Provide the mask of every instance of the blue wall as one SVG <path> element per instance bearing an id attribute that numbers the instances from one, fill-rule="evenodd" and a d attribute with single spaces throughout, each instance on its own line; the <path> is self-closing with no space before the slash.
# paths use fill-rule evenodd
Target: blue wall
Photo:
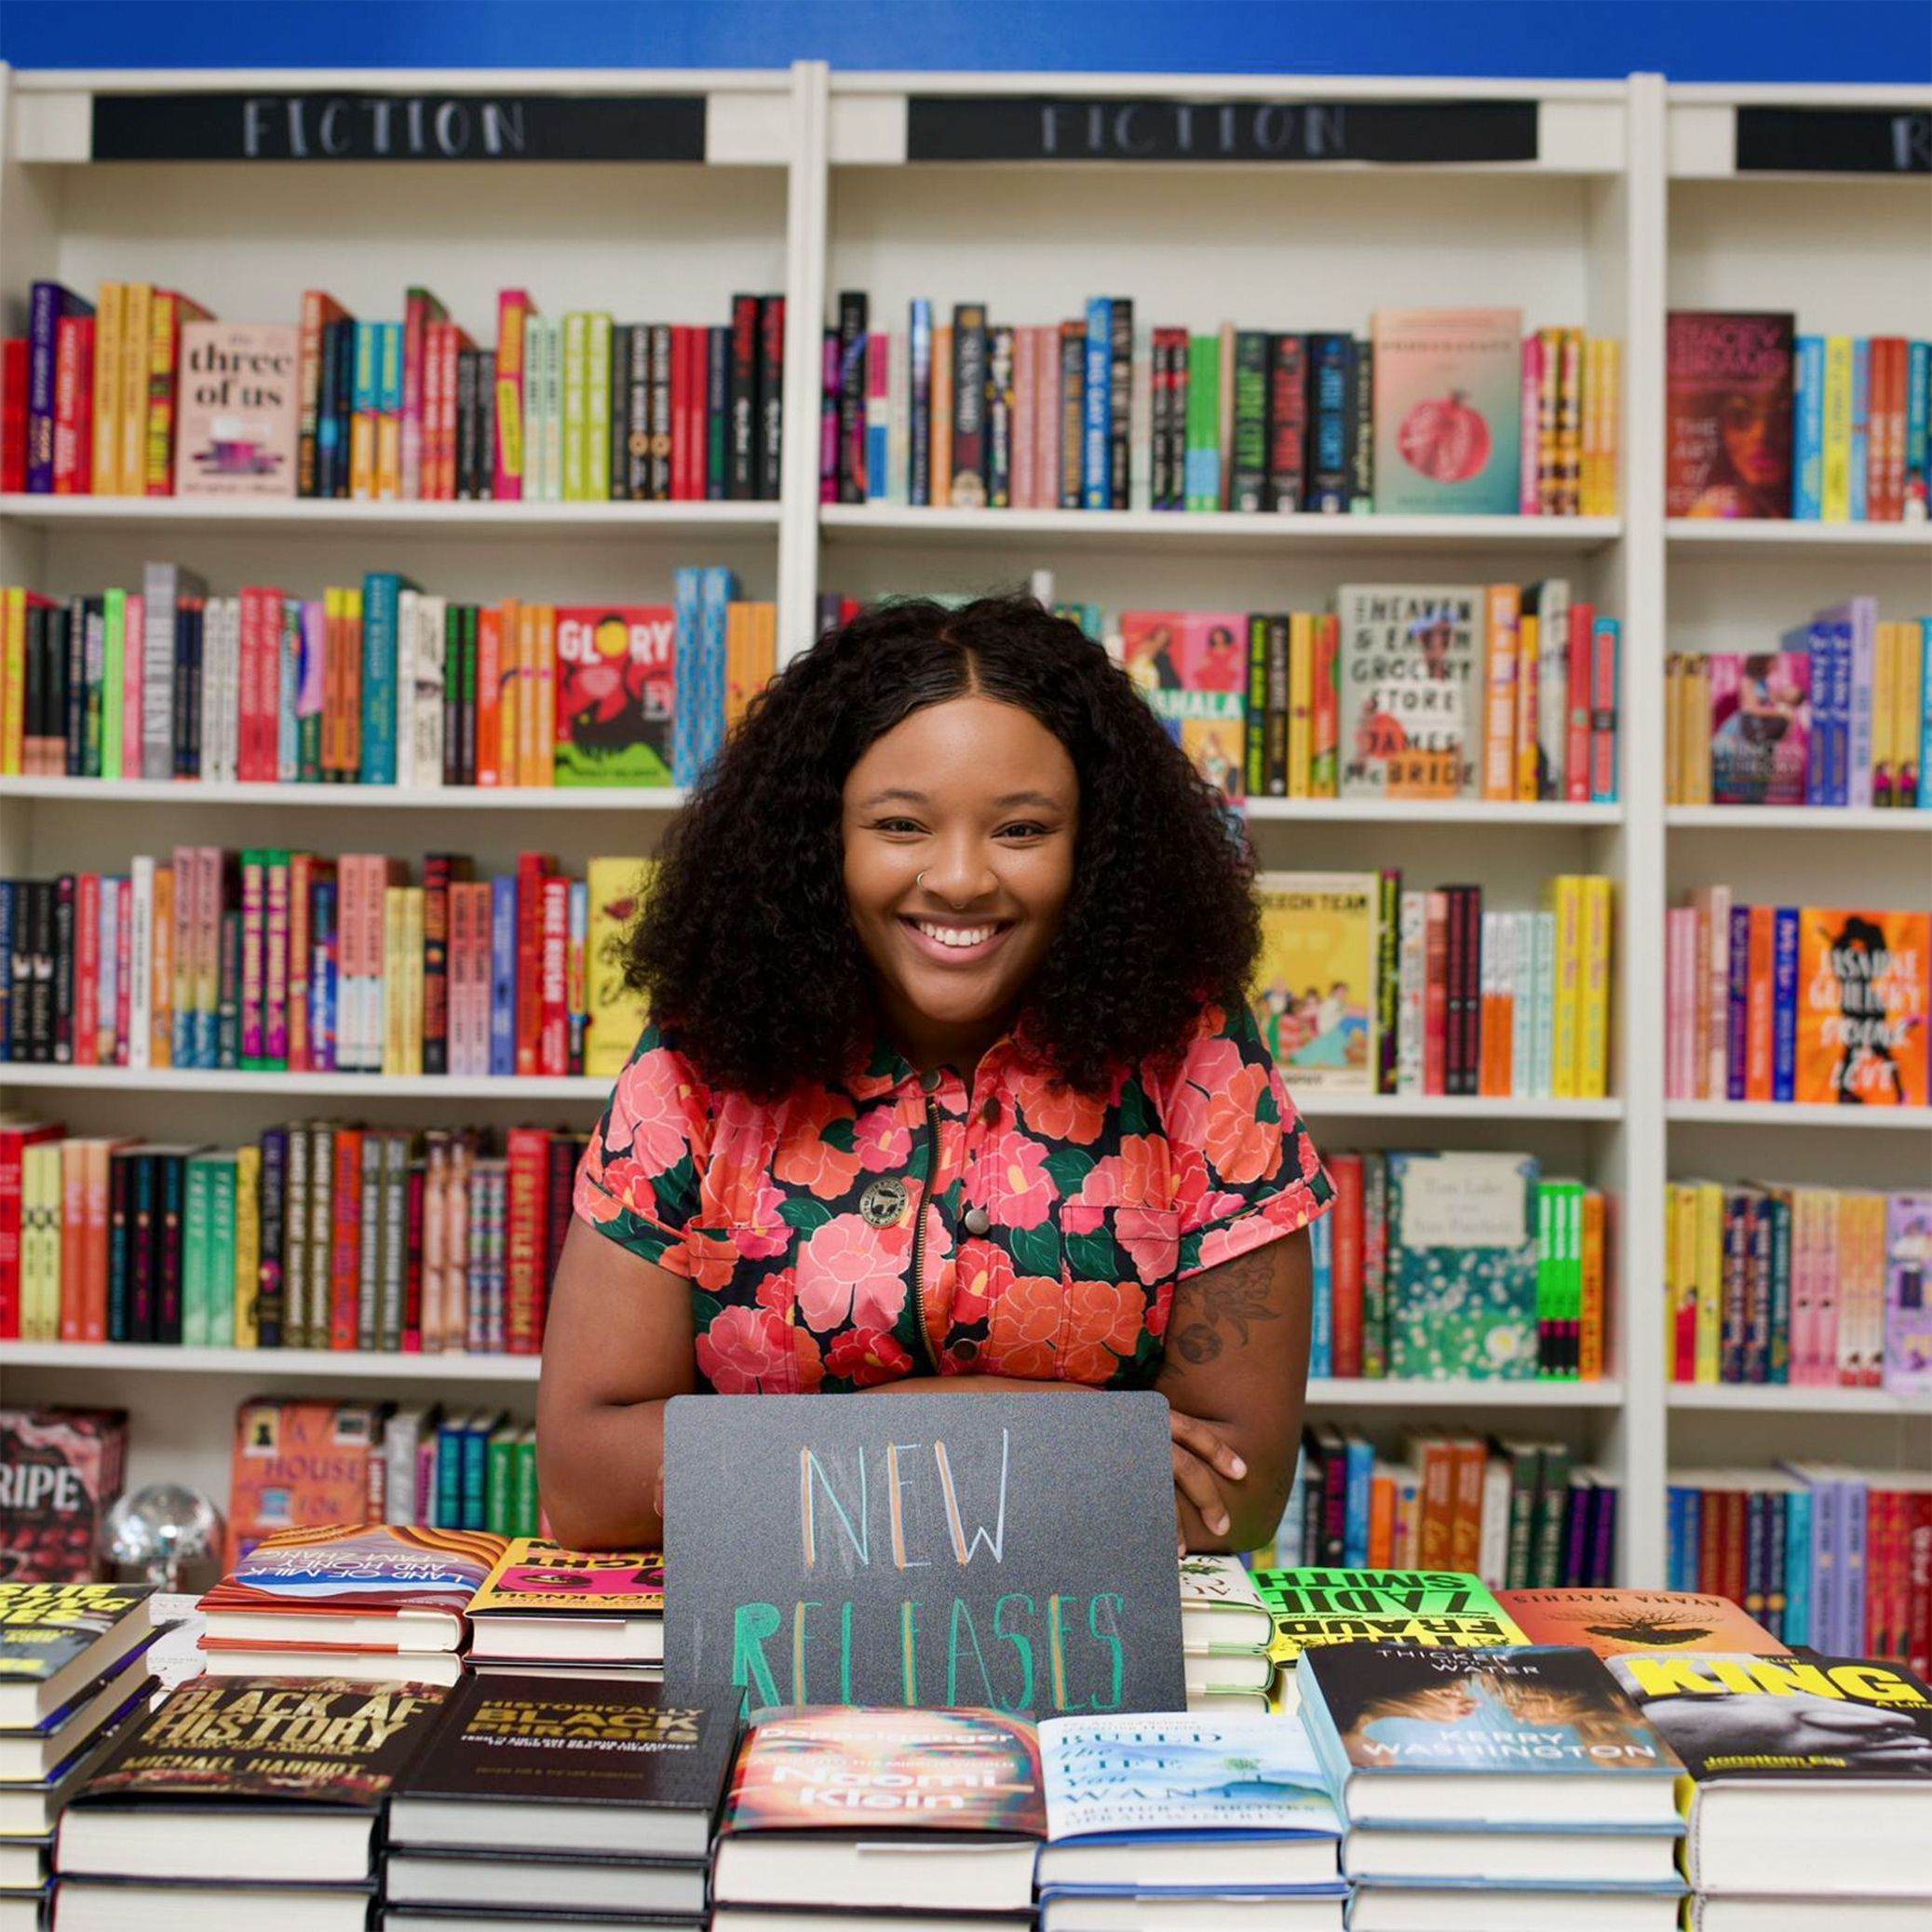
<path id="1" fill-rule="evenodd" d="M 1677 81 L 1932 82 L 1932 0 L 0 0 L 0 58 L 21 67 L 443 66 L 779 66 L 817 57 L 848 69 L 1000 69 L 1614 77 L 1637 70 L 1659 70 Z"/>

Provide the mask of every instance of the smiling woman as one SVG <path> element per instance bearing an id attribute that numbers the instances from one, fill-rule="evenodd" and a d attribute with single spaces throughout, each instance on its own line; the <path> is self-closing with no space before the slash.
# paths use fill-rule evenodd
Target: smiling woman
<path id="1" fill-rule="evenodd" d="M 1210 794 L 1118 669 L 1075 628 L 1025 600 L 987 599 L 957 610 L 908 601 L 869 612 L 803 654 L 758 701 L 673 831 L 632 947 L 631 970 L 654 1014 L 585 1157 L 547 1331 L 539 1423 L 546 1502 L 558 1535 L 585 1547 L 654 1541 L 660 1530 L 664 1402 L 678 1393 L 961 1391 L 1022 1386 L 1155 1387 L 1170 1401 L 1179 1536 L 1187 1547 L 1246 1548 L 1273 1532 L 1291 1472 L 1305 1378 L 1309 1310 L 1306 1229 L 1331 1188 L 1244 1001 L 1257 939 L 1248 871 Z"/>

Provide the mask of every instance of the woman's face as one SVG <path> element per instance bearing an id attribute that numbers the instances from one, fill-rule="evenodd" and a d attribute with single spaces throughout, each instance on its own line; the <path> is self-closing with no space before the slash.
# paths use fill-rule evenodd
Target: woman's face
<path id="1" fill-rule="evenodd" d="M 1735 393 L 1724 398 L 1718 412 L 1727 455 L 1739 480 L 1754 489 L 1768 489 L 1778 483 L 1786 473 L 1789 425 L 1765 399 Z"/>
<path id="2" fill-rule="evenodd" d="M 971 695 L 921 709 L 872 743 L 846 777 L 843 799 L 844 876 L 853 924 L 878 980 L 887 1019 L 915 1046 L 921 1030 L 975 1027 L 999 1021 L 1014 1007 L 1058 929 L 1072 882 L 1078 807 L 1077 776 L 1063 746 L 1041 723 L 1017 707 Z"/>

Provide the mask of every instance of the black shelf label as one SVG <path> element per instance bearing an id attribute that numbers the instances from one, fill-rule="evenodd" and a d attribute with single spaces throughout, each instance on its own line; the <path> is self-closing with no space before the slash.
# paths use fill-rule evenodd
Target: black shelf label
<path id="1" fill-rule="evenodd" d="M 1441 164 L 1534 161 L 1538 155 L 1538 110 L 1533 101 L 1407 101 L 1203 100 L 913 95 L 908 99 L 908 161 L 1180 162 Z"/>
<path id="2" fill-rule="evenodd" d="M 1736 114 L 1735 167 L 1739 171 L 1888 174 L 1932 174 L 1932 112 L 1885 109 L 1824 109 L 1740 106 Z"/>
<path id="3" fill-rule="evenodd" d="M 270 161 L 592 161 L 702 162 L 705 158 L 706 102 L 702 96 L 419 93 L 209 91 L 95 95 L 92 101 L 91 157 L 96 160 Z"/>

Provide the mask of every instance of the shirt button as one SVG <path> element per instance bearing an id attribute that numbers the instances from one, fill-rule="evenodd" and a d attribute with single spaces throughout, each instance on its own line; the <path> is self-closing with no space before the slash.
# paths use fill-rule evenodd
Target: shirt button
<path id="1" fill-rule="evenodd" d="M 969 1365 L 977 1359 L 979 1352 L 979 1344 L 969 1337 L 960 1339 L 951 1345 L 949 1352 L 954 1361 L 962 1365 Z"/>
<path id="2" fill-rule="evenodd" d="M 989 1233 L 992 1223 L 990 1214 L 983 1207 L 974 1206 L 966 1210 L 963 1218 L 966 1231 L 976 1236 L 984 1236 Z"/>
<path id="3" fill-rule="evenodd" d="M 942 1070 L 936 1068 L 925 1073 L 921 1077 L 921 1085 L 924 1091 L 928 1094 L 937 1093 L 944 1079 Z"/>

